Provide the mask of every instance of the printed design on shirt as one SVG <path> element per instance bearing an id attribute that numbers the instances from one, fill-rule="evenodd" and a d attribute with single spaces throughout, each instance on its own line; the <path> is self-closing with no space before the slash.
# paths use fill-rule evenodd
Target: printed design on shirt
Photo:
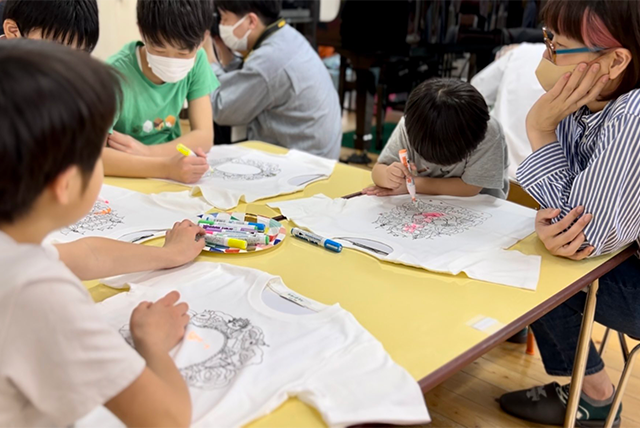
<path id="1" fill-rule="evenodd" d="M 219 178 L 226 180 L 253 181 L 262 179 L 275 177 L 281 172 L 281 168 L 277 164 L 273 163 L 256 160 L 240 158 L 223 158 L 221 159 L 209 160 L 209 164 L 215 170 L 209 176 Z"/>
<path id="2" fill-rule="evenodd" d="M 93 207 L 89 214 L 74 224 L 66 227 L 60 230 L 63 235 L 67 235 L 74 233 L 84 235 L 93 232 L 110 230 L 114 228 L 119 224 L 124 224 L 124 217 L 118 214 L 116 210 L 109 206 L 109 201 L 99 201 L 95 202 Z"/>
<path id="3" fill-rule="evenodd" d="M 378 217 L 373 223 L 377 229 L 381 229 L 395 237 L 415 239 L 434 239 L 440 237 L 457 235 L 482 224 L 492 215 L 429 199 L 427 203 L 419 200 L 415 203 L 408 202 L 394 208 L 388 212 L 380 213 Z"/>
<path id="4" fill-rule="evenodd" d="M 170 132 L 171 128 L 175 126 L 177 120 L 175 116 L 169 115 L 164 119 L 160 118 L 156 118 L 154 121 L 148 120 L 143 123 L 142 129 L 145 133 L 149 133 L 154 130 L 159 131 L 165 130 L 166 132 Z"/>
<path id="5" fill-rule="evenodd" d="M 229 384 L 245 366 L 261 364 L 263 359 L 263 348 L 269 345 L 265 343 L 263 330 L 252 324 L 250 320 L 245 318 L 236 318 L 221 311 L 209 310 L 198 312 L 189 311 L 191 318 L 189 324 L 199 330 L 191 330 L 185 337 L 181 346 L 185 346 L 185 342 L 190 342 L 199 345 L 196 352 L 206 354 L 211 345 L 203 337 L 207 332 L 199 329 L 214 330 L 220 334 L 222 338 L 221 344 L 217 344 L 211 351 L 212 355 L 198 362 L 182 366 L 178 362 L 179 370 L 189 387 L 208 390 L 222 388 Z M 128 324 L 120 328 L 120 333 L 131 346 L 134 346 Z"/>

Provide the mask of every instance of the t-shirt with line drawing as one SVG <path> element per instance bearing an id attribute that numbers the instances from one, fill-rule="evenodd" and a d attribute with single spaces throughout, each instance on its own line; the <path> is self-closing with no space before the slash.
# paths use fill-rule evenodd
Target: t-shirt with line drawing
<path id="1" fill-rule="evenodd" d="M 310 198 L 270 203 L 269 206 L 276 208 L 295 223 L 327 238 L 336 240 L 348 247 L 364 251 L 382 260 L 418 267 L 433 271 L 457 275 L 462 272 L 475 279 L 533 290 L 537 287 L 541 260 L 539 256 L 525 255 L 519 252 L 504 250 L 534 232 L 535 211 L 488 195 L 481 195 L 463 198 L 459 197 L 418 195 L 416 203 L 412 202 L 409 195 L 402 195 L 385 197 L 361 196 L 349 199 L 331 199 L 321 194 Z"/>
<path id="2" fill-rule="evenodd" d="M 70 242 L 85 237 L 101 237 L 138 242 L 156 236 L 161 236 L 177 222 L 181 221 L 188 217 L 195 218 L 200 210 L 178 209 L 178 205 L 172 204 L 177 208 L 170 208 L 156 201 L 156 195 L 148 195 L 113 186 L 103 185 L 99 198 L 86 216 L 75 223 L 50 234 L 45 238 L 45 242 L 54 242 L 61 243 Z"/>
<path id="3" fill-rule="evenodd" d="M 237 206 L 242 198 L 249 203 L 258 200 L 298 191 L 316 181 L 327 178 L 332 174 L 336 161 L 323 158 L 296 150 L 291 150 L 285 155 L 272 154 L 235 145 L 213 146 L 206 157 L 213 171 L 206 174 L 197 182 L 193 185 L 192 194 L 202 193 L 205 200 L 218 209 L 231 209 Z"/>
<path id="4" fill-rule="evenodd" d="M 193 407 L 192 424 L 196 427 L 239 427 L 275 410 L 290 397 L 296 396 L 318 410 L 327 425 L 335 427 L 374 422 L 397 424 L 420 424 L 429 422 L 429 415 L 417 382 L 387 354 L 381 344 L 338 304 L 327 306 L 302 296 L 286 287 L 280 278 L 258 270 L 218 263 L 200 262 L 170 270 L 133 274 L 106 280 L 106 284 L 115 287 L 131 286 L 129 292 L 119 294 L 97 305 L 97 309 L 105 321 L 130 341 L 129 320 L 132 310 L 142 301 L 154 301 L 175 288 L 181 295 L 181 301 L 188 303 L 191 317 L 183 340 L 170 352 L 189 388 Z M 75 427 L 122 427 L 121 423 L 104 408 L 100 408 L 77 423 Z M 305 315 L 282 312 L 265 303 L 263 296 L 266 290 L 309 310 Z"/>

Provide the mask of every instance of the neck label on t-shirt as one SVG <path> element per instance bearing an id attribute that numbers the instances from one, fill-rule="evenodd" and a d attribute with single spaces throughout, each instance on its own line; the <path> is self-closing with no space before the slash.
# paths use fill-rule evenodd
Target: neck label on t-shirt
<path id="1" fill-rule="evenodd" d="M 289 289 L 280 282 L 275 281 L 271 281 L 267 286 L 274 292 L 283 298 L 302 307 L 309 309 L 316 312 L 319 312 L 326 309 L 326 305 L 320 303 L 307 298 Z"/>

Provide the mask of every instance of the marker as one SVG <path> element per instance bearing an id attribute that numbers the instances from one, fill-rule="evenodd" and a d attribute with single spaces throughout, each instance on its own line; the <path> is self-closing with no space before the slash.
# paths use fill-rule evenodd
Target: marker
<path id="1" fill-rule="evenodd" d="M 214 235 L 206 234 L 205 237 L 205 242 L 208 244 L 224 246 L 231 248 L 237 248 L 245 250 L 247 247 L 247 242 L 239 239 L 226 237 L 219 235 Z"/>
<path id="2" fill-rule="evenodd" d="M 411 196 L 413 202 L 416 203 L 416 189 L 414 181 L 412 176 L 408 176 L 410 177 L 406 177 L 406 183 L 408 191 Z M 408 161 L 407 152 L 406 148 L 399 151 L 399 155 L 401 162 L 411 173 L 411 169 Z"/>
<path id="3" fill-rule="evenodd" d="M 261 244 L 268 245 L 270 241 L 269 236 L 261 233 L 257 234 L 249 234 L 242 232 L 236 232 L 226 231 L 218 234 L 225 237 L 239 239 L 245 241 L 249 245 L 256 245 Z"/>
<path id="4" fill-rule="evenodd" d="M 241 221 L 237 220 L 225 220 L 217 219 L 214 217 L 210 217 L 210 219 L 205 219 L 199 220 L 199 223 L 213 225 L 224 225 L 253 227 L 260 231 L 264 231 L 266 225 L 258 223 Z"/>
<path id="5" fill-rule="evenodd" d="M 303 230 L 298 228 L 291 228 L 291 234 L 296 237 L 303 240 L 316 245 L 321 246 L 327 249 L 338 253 L 342 251 L 342 244 L 329 239 L 324 238 L 318 235 Z"/>
<path id="6" fill-rule="evenodd" d="M 180 143 L 176 146 L 177 151 L 186 157 L 197 157 L 196 153 L 195 153 L 190 149 L 186 146 Z M 209 165 L 209 172 L 212 173 L 213 169 Z"/>
<path id="7" fill-rule="evenodd" d="M 201 227 L 207 231 L 221 232 L 226 231 L 235 231 L 253 233 L 257 233 L 258 231 L 257 229 L 250 227 L 241 226 L 235 225 L 236 226 L 228 225 L 207 225 L 201 225 Z"/>

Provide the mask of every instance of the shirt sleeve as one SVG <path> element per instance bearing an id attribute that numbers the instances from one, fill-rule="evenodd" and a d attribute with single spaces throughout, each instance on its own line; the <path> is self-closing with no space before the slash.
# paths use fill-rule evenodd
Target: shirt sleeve
<path id="1" fill-rule="evenodd" d="M 239 70 L 224 73 L 220 75 L 220 85 L 211 96 L 213 113 L 217 124 L 227 126 L 236 126 L 248 124 L 270 105 L 272 101 L 267 80 L 259 71 L 245 64 L 245 67 Z"/>
<path id="2" fill-rule="evenodd" d="M 196 62 L 192 71 L 192 74 L 187 95 L 187 100 L 191 101 L 204 96 L 211 94 L 214 90 L 220 86 L 220 83 L 209 65 L 204 49 L 200 49 L 197 53 Z"/>
<path id="3" fill-rule="evenodd" d="M 471 155 L 468 160 L 461 178 L 466 183 L 472 185 L 489 189 L 503 189 L 504 183 L 506 158 L 506 145 L 504 137 L 499 124 L 492 118 L 488 125 L 488 130 L 485 138 Z"/>
<path id="4" fill-rule="evenodd" d="M 571 169 L 565 154 L 559 142 L 549 144 L 536 151 L 526 158 L 517 171 L 517 178 L 524 189 L 544 208 L 560 208 L 562 218 L 574 207 L 585 206 L 585 213 L 591 213 L 593 218 L 584 231 L 588 244 L 595 247 L 592 256 L 613 252 L 636 240 L 640 234 L 640 161 L 640 119 L 632 115 L 625 115 L 608 123 L 603 131 L 601 147 L 597 149 L 587 167 L 581 171 Z"/>
<path id="5" fill-rule="evenodd" d="M 399 156 L 398 154 L 401 149 L 409 149 L 409 139 L 406 130 L 404 116 L 398 123 L 392 134 L 381 153 L 378 159 L 378 163 L 389 165 L 395 162 L 400 162 Z"/>
<path id="6" fill-rule="evenodd" d="M 393 362 L 380 343 L 374 340 L 370 340 L 364 343 L 360 343 L 329 359 L 324 366 L 310 377 L 303 392 L 298 394 L 298 398 L 318 409 L 328 426 L 345 426 L 371 422 L 404 425 L 429 423 L 430 419 L 422 393 L 416 381 L 403 369 Z"/>
<path id="7" fill-rule="evenodd" d="M 13 309 L 6 343 L 10 343 L 13 349 L 5 354 L 6 367 L 13 384 L 31 403 L 59 426 L 69 426 L 84 415 L 113 398 L 140 376 L 146 365 L 145 360 L 125 342 L 118 332 L 109 327 L 97 314 L 89 295 L 79 285 L 58 280 L 26 285 L 19 291 Z"/>

